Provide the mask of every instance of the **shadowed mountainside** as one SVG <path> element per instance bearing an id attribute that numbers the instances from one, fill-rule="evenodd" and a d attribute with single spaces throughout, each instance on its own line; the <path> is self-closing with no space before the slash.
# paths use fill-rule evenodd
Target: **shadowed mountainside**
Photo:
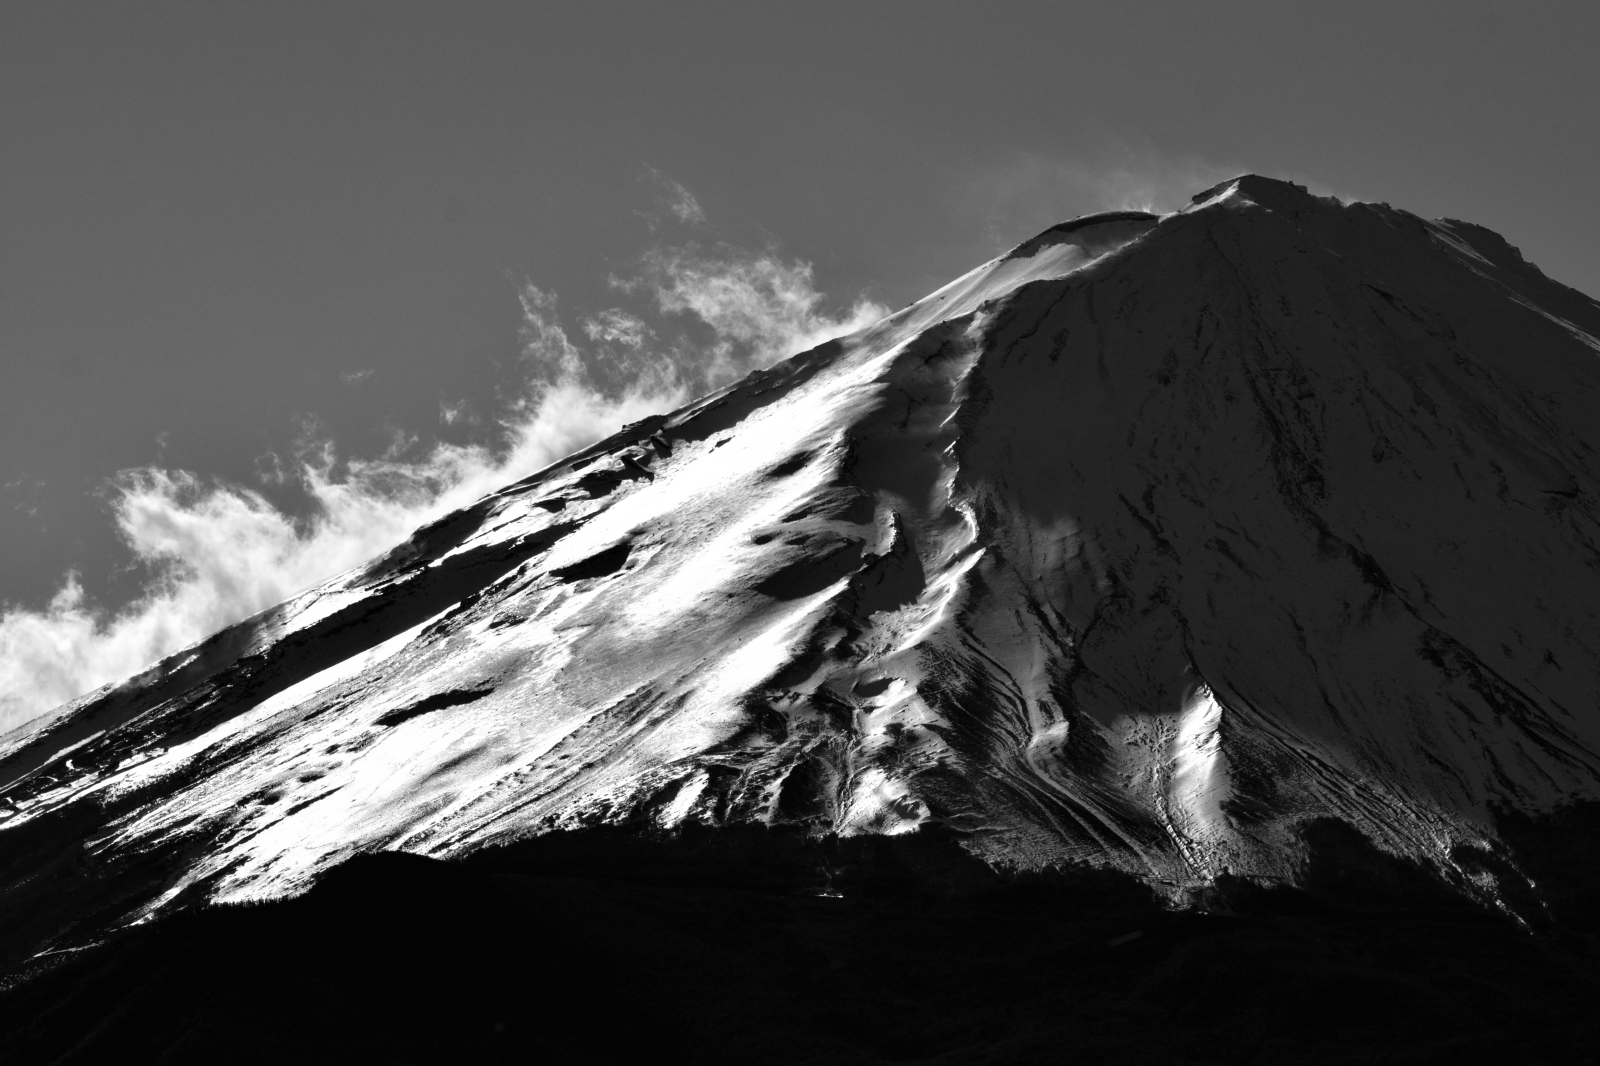
<path id="1" fill-rule="evenodd" d="M 1590 1061 L 1600 1029 L 1592 1008 L 1600 988 L 1592 931 L 1548 927 L 1535 936 L 1463 901 L 1418 867 L 1383 855 L 1353 836 L 1326 841 L 1327 878 L 1362 877 L 1372 909 L 1350 907 L 1349 885 L 1330 886 L 1331 906 L 1313 890 L 1269 889 L 1224 878 L 1198 909 L 1172 911 L 1129 875 L 1084 869 L 1004 877 L 969 856 L 945 833 L 810 840 L 790 830 L 689 828 L 668 841 L 608 828 L 549 835 L 449 864 L 393 852 L 350 859 L 300 899 L 184 913 L 122 934 L 102 948 L 38 962 L 40 972 L 7 994 L 0 1044 L 9 1061 L 231 1063 L 613 1062 L 874 1063 L 1389 1063 Z"/>
<path id="2" fill-rule="evenodd" d="M 1182 213 L 1096 215 L 1051 229 L 887 319 L 606 440 L 423 530 L 388 554 L 0 741 L 0 956 L 35 973 L 8 996 L 93 995 L 155 958 L 163 996 L 186 997 L 232 936 L 262 947 L 304 916 L 311 929 L 361 923 L 359 893 L 389 883 L 429 915 L 416 935 L 436 938 L 428 884 L 497 914 L 532 955 L 546 928 L 510 916 L 517 891 L 555 907 L 571 883 L 518 868 L 514 892 L 475 855 L 559 854 L 570 837 L 577 866 L 592 869 L 619 840 L 725 831 L 729 845 L 776 840 L 913 854 L 930 841 L 996 882 L 935 918 L 992 929 L 995 952 L 1028 952 L 1000 916 L 1013 887 L 1068 954 L 1125 920 L 1191 931 L 1236 982 L 1259 936 L 1307 937 L 1307 972 L 1354 967 L 1349 921 L 1400 921 L 1371 934 L 1435 954 L 1461 932 L 1468 983 L 1534 980 L 1584 921 L 1551 917 L 1592 832 L 1583 814 L 1600 795 L 1600 304 L 1549 280 L 1482 227 L 1314 197 L 1287 183 L 1246 176 L 1201 194 Z M 763 889 L 753 928 L 811 907 L 846 938 L 891 936 L 911 974 L 939 965 L 915 932 L 923 902 L 890 917 L 878 868 L 842 904 L 793 871 Z M 648 937 L 629 914 L 654 892 L 607 866 L 612 904 L 583 911 L 584 938 Z M 695 881 L 682 922 L 743 892 L 713 867 Z M 1434 991 L 1415 1010 L 1458 1026 L 1477 993 Z M 699 940 L 683 965 L 713 985 L 731 971 Z M 764 948 L 732 946 L 727 961 L 781 980 Z M 338 868 L 325 890 L 258 910 L 189 911 L 295 897 Z M 485 946 L 481 966 L 510 972 L 519 949 Z M 1425 967 L 1386 956 L 1389 970 L 1434 989 Z M 40 951 L 71 951 L 112 935 L 112 945 L 68 963 Z M 419 860 L 356 857 L 392 852 L 469 862 L 442 870 Z M 310 967 L 340 954 L 296 933 Z M 358 985 L 403 965 L 386 947 Z M 1575 988 L 1593 988 L 1590 962 L 1573 961 Z M 204 1025 L 245 1025 L 218 1004 Z M 943 895 L 890 879 L 909 900 Z M 1282 899 L 1316 913 L 1273 919 Z M 590 966 L 570 940 L 559 966 Z M 670 838 L 645 864 L 674 863 Z M 815 1009 L 849 1011 L 829 990 Z M 936 996 L 907 1016 L 936 1018 Z"/>

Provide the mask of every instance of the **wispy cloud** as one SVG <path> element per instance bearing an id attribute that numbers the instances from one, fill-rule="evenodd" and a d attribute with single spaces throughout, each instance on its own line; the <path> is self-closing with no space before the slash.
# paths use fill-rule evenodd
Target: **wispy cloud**
<path id="1" fill-rule="evenodd" d="M 724 246 L 706 251 L 693 246 L 654 250 L 644 258 L 644 271 L 635 281 L 618 283 L 624 290 L 648 289 L 660 313 L 692 316 L 711 328 L 715 340 L 699 349 L 690 370 L 692 383 L 700 389 L 714 388 L 781 357 L 866 326 L 888 314 L 888 307 L 861 298 L 837 317 L 824 312 L 810 263 L 786 261 L 772 252 L 754 255 Z"/>
<path id="2" fill-rule="evenodd" d="M 1141 210 L 1160 213 L 1179 209 L 1194 193 L 1250 169 L 1246 166 L 1221 164 L 1194 156 L 1167 154 L 1154 149 L 1120 142 L 1084 156 L 1022 151 L 1011 155 L 969 177 L 962 194 L 982 220 L 986 238 L 995 250 L 1011 246 L 1058 222 L 1083 214 L 1115 210 Z"/>
<path id="3" fill-rule="evenodd" d="M 697 198 L 681 184 L 650 165 L 641 165 L 641 178 L 652 186 L 655 210 L 645 213 L 645 217 L 654 226 L 664 219 L 662 212 L 676 219 L 680 224 L 692 226 L 702 225 L 707 221 L 707 217 Z"/>
<path id="4" fill-rule="evenodd" d="M 190 472 L 148 468 L 124 472 L 114 483 L 115 524 L 135 559 L 157 575 L 136 602 L 110 613 L 89 602 L 76 576 L 68 574 L 55 598 L 42 610 L 10 609 L 0 615 L 0 729 L 12 728 L 102 684 L 116 680 L 380 553 L 420 526 L 651 413 L 671 408 L 755 368 L 881 318 L 887 309 L 860 300 L 838 316 L 827 313 L 809 264 L 722 246 L 710 252 L 692 248 L 658 248 L 643 258 L 639 275 L 618 282 L 620 293 L 643 301 L 638 313 L 614 307 L 581 319 L 578 339 L 564 327 L 555 296 L 530 284 L 521 287 L 521 381 L 500 417 L 496 445 L 436 444 L 418 459 L 399 447 L 381 458 L 340 460 L 331 442 L 312 443 L 291 461 L 272 455 L 262 468 L 267 481 L 297 481 L 311 502 L 308 515 L 294 518 L 248 487 L 217 482 Z M 461 407 L 440 406 L 445 423 L 463 416 Z"/>

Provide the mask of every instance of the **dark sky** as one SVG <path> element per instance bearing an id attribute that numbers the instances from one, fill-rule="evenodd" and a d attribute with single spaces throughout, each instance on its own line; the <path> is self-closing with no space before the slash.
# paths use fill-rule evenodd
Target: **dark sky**
<path id="1" fill-rule="evenodd" d="M 120 470 L 153 464 L 251 484 L 263 457 L 316 434 L 351 455 L 375 454 L 398 432 L 468 439 L 482 427 L 440 425 L 441 402 L 490 409 L 516 355 L 521 280 L 559 294 L 562 308 L 598 310 L 614 300 L 606 277 L 629 271 L 657 236 L 648 217 L 661 192 L 646 166 L 691 190 L 710 220 L 699 237 L 815 263 L 817 285 L 839 308 L 862 294 L 897 307 L 1056 220 L 1142 197 L 1168 208 L 1226 174 L 1252 170 L 1310 182 L 1317 190 L 1480 222 L 1502 233 L 1555 278 L 1600 294 L 1599 232 L 1600 4 L 1478 3 L 645 3 L 18 3 L 0 9 L 0 601 L 38 607 L 72 570 L 108 605 L 135 592 L 109 511 L 108 480 Z"/>

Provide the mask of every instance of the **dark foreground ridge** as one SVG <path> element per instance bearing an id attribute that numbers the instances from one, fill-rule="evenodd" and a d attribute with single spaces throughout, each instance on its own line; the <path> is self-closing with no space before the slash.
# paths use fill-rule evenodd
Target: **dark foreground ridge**
<path id="1" fill-rule="evenodd" d="M 1224 879 L 1196 912 L 1165 909 L 1137 879 L 1105 871 L 1002 876 L 935 833 L 822 841 L 755 827 L 686 830 L 653 840 L 606 827 L 551 835 L 451 864 L 393 852 L 359 857 L 339 867 L 301 899 L 187 912 L 116 935 L 101 946 L 38 963 L 0 998 L 4 1062 L 397 1063 L 468 1062 L 1020 1063 L 1593 1062 L 1600 974 L 1594 943 L 1592 863 L 1570 842 L 1592 837 L 1600 812 L 1586 808 L 1555 822 L 1512 826 L 1529 867 L 1554 875 L 1550 896 L 1567 908 L 1530 932 L 1499 915 L 1471 908 L 1418 868 L 1384 857 L 1334 824 L 1317 833 L 1310 890 L 1267 891 Z"/>

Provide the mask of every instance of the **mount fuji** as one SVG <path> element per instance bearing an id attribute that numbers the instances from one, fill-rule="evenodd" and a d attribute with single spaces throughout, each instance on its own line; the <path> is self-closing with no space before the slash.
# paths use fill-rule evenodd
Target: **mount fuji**
<path id="1" fill-rule="evenodd" d="M 314 912 L 337 927 L 389 892 L 410 899 L 394 929 L 417 922 L 424 882 L 469 912 L 513 880 L 612 887 L 562 898 L 599 926 L 635 922 L 674 892 L 741 912 L 726 892 L 774 893 L 784 907 L 870 907 L 855 925 L 954 943 L 932 912 L 974 906 L 993 938 L 1070 936 L 1117 961 L 1231 922 L 1367 920 L 1449 921 L 1495 943 L 1488 969 L 1538 984 L 1561 967 L 1563 996 L 1598 990 L 1587 905 L 1600 774 L 1600 303 L 1547 278 L 1500 237 L 1477 225 L 1318 197 L 1283 181 L 1247 175 L 1198 194 L 1181 212 L 1093 214 L 1052 228 L 889 317 L 609 438 L 419 531 L 391 552 L 0 739 L 0 942 L 14 1003 L 70 1002 L 123 1018 L 85 990 L 199 923 Z M 820 1045 L 813 1061 L 1041 1061 L 1036 1044 L 1007 1059 L 993 1028 L 923 1045 Z M 541 932 L 554 970 L 621 982 L 627 951 L 556 944 Z M 12 1027 L 20 1046 L 109 1054 L 107 1042 L 65 1043 L 61 1019 Z M 745 1031 L 726 1019 L 681 1039 L 751 1061 L 792 1061 L 705 1035 Z M 1199 1051 L 1146 1043 L 1144 1061 L 1212 1061 Z M 914 949 L 869 953 L 903 976 Z M 846 950 L 841 967 L 857 981 L 874 968 Z"/>

